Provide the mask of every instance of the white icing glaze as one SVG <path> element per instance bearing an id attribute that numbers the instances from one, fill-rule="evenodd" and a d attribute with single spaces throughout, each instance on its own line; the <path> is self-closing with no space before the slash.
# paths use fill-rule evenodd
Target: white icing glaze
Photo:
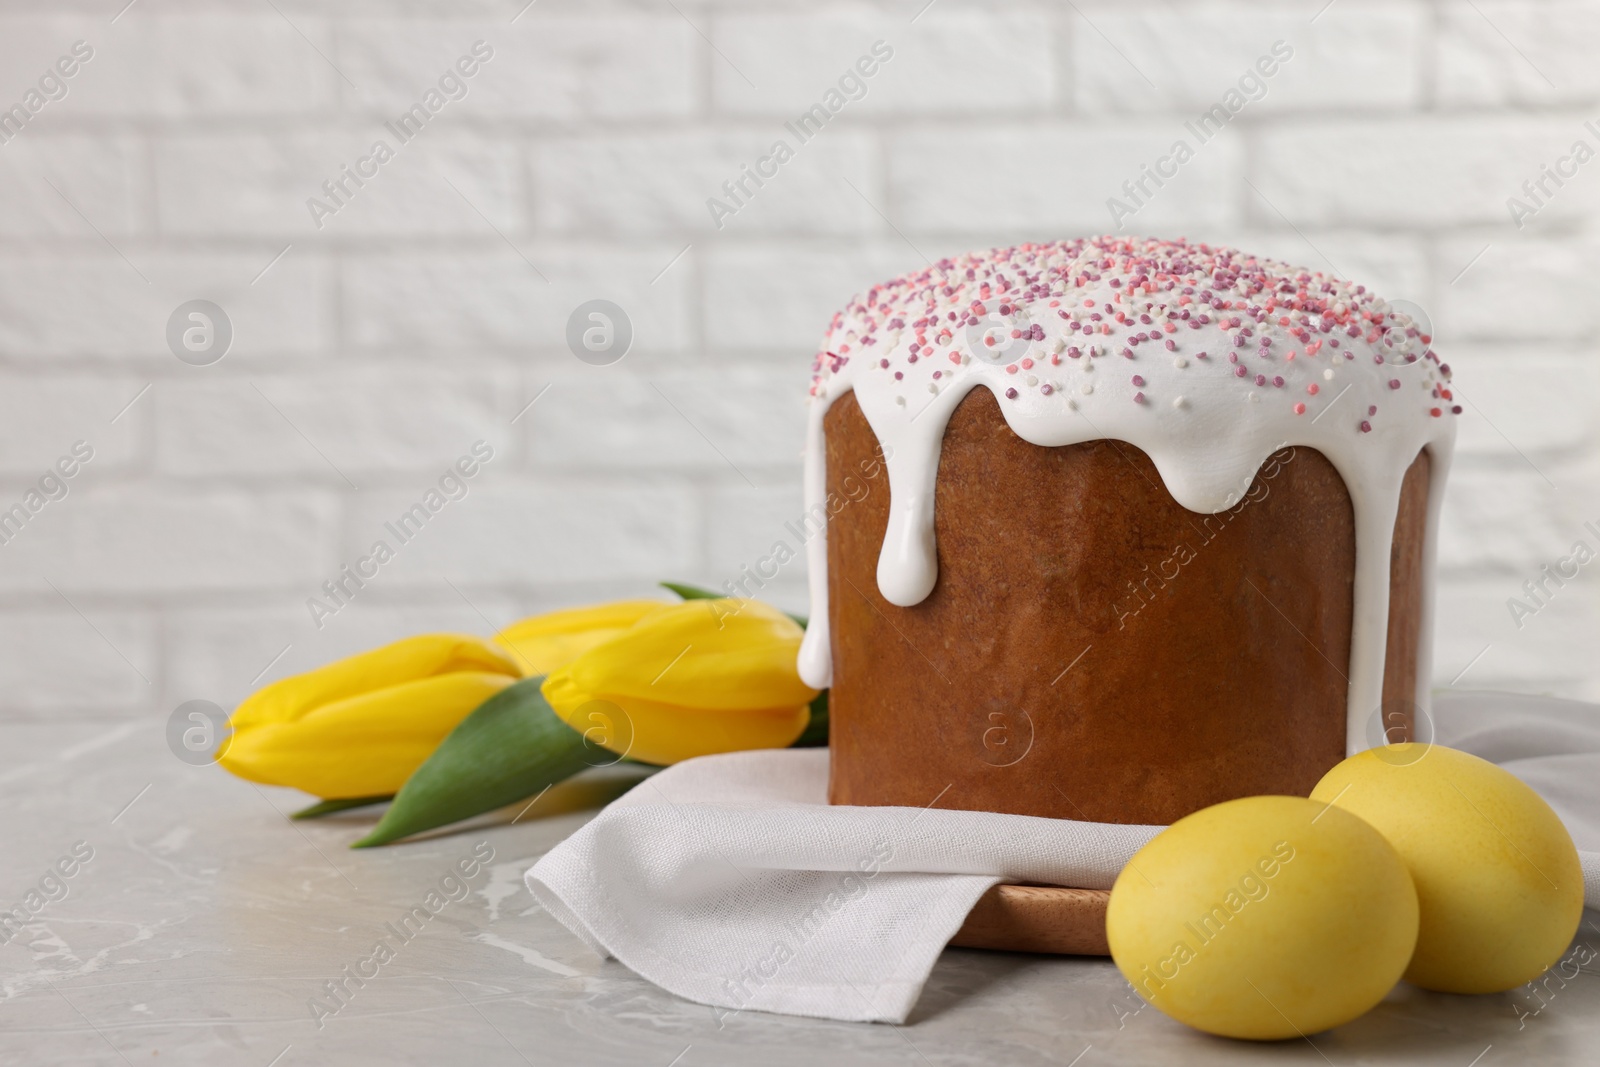
<path id="1" fill-rule="evenodd" d="M 851 390 L 885 452 L 890 496 L 888 527 L 877 566 L 878 589 L 888 602 L 907 607 L 923 601 L 936 585 L 935 485 L 944 430 L 956 406 L 973 387 L 991 389 L 1010 428 L 1025 441 L 1048 447 L 1109 438 L 1129 442 L 1149 455 L 1172 497 L 1190 511 L 1215 514 L 1239 503 L 1266 458 L 1285 445 L 1313 447 L 1332 463 L 1348 487 L 1355 517 L 1356 565 L 1347 700 L 1349 753 L 1370 747 L 1369 722 L 1380 706 L 1388 621 L 1391 543 L 1404 473 L 1421 448 L 1431 455 L 1417 704 L 1427 711 L 1438 513 L 1455 434 L 1448 374 L 1411 318 L 1356 285 L 1225 249 L 1175 242 L 1106 237 L 1024 246 L 951 259 L 869 290 L 834 318 L 816 362 L 806 441 L 805 490 L 808 514 L 826 514 L 823 418 L 832 401 Z M 808 544 L 811 612 L 798 663 L 802 678 L 815 687 L 832 683 L 825 531 Z"/>

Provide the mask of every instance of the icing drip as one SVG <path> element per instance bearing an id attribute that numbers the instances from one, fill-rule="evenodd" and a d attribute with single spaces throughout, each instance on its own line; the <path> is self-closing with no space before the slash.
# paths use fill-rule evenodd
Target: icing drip
<path id="1" fill-rule="evenodd" d="M 807 513 L 826 514 L 823 418 L 832 401 L 851 390 L 885 453 L 890 495 L 888 528 L 877 566 L 878 589 L 888 602 L 907 607 L 923 601 L 936 585 L 935 486 L 944 429 L 957 405 L 973 387 L 990 388 L 1012 432 L 1035 445 L 1056 446 L 1105 439 L 1127 441 L 1148 454 L 1173 498 L 1190 511 L 1215 514 L 1239 503 L 1268 456 L 1287 445 L 1314 448 L 1328 458 L 1347 485 L 1355 516 L 1356 568 L 1347 699 L 1349 752 L 1367 748 L 1367 722 L 1380 706 L 1389 608 L 1390 550 L 1404 472 L 1424 447 L 1432 460 L 1425 542 L 1421 653 L 1416 704 L 1427 709 L 1438 514 L 1455 434 L 1448 372 L 1413 319 L 1360 286 L 1223 248 L 1134 238 L 1101 237 L 1000 249 L 947 260 L 869 290 L 835 315 L 815 363 L 807 431 L 805 485 Z M 831 678 L 825 531 L 808 544 L 811 621 L 798 659 L 807 684 L 825 688 Z"/>

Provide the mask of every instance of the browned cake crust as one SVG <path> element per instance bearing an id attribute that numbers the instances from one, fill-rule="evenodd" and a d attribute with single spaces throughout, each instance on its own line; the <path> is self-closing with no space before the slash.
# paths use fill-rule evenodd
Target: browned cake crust
<path id="1" fill-rule="evenodd" d="M 1264 465 L 1239 506 L 1214 516 L 1190 512 L 1175 502 L 1146 454 L 1125 442 L 1105 441 L 1051 448 L 1028 444 L 1009 430 L 990 391 L 978 387 L 959 404 L 946 431 L 938 470 L 935 514 L 938 584 L 921 604 L 900 609 L 880 597 L 874 574 L 889 515 L 886 479 L 829 519 L 827 542 L 832 655 L 830 802 L 945 807 L 1111 822 L 1164 824 L 1212 803 L 1253 794 L 1305 794 L 1345 753 L 1355 545 L 1352 505 L 1343 481 L 1323 455 L 1307 448 L 1281 450 Z M 1407 472 L 1391 567 L 1392 598 L 1384 692 L 1392 724 L 1409 723 L 1419 642 L 1428 461 L 1424 452 Z M 824 418 L 829 489 L 877 455 L 878 443 L 851 393 L 838 398 Z"/>
<path id="2" fill-rule="evenodd" d="M 1382 718 L 1369 732 L 1369 740 L 1396 743 L 1413 739 L 1416 705 L 1417 673 L 1422 649 L 1421 614 L 1424 601 L 1424 549 L 1431 462 L 1427 451 L 1419 452 L 1404 476 L 1390 559 L 1390 606 L 1382 696 Z"/>

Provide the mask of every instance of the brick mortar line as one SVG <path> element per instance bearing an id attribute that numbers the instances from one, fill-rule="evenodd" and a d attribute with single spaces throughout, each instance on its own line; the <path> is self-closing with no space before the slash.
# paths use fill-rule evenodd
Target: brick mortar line
<path id="1" fill-rule="evenodd" d="M 401 93 L 392 108 L 376 104 L 362 110 L 334 111 L 320 106 L 269 113 L 241 111 L 146 117 L 144 113 L 64 113 L 51 116 L 47 129 L 26 128 L 16 143 L 111 136 L 125 142 L 148 141 L 153 148 L 189 140 L 225 140 L 282 135 L 305 142 L 369 134 L 408 102 Z M 515 114 L 485 115 L 469 113 L 452 116 L 450 127 L 428 141 L 442 148 L 483 135 L 533 137 L 537 143 L 572 140 L 601 142 L 612 138 L 771 135 L 774 123 L 793 118 L 809 101 L 798 95 L 792 107 L 763 110 L 718 109 L 680 114 L 641 113 L 636 116 L 575 115 L 567 120 Z M 1189 117 L 1217 101 L 1198 95 L 1192 100 L 1176 100 L 1163 106 L 1061 111 L 1051 99 L 1017 105 L 980 105 L 967 109 L 847 112 L 831 120 L 828 129 L 936 134 L 951 127 L 976 126 L 992 131 L 1013 128 L 1022 135 L 1042 129 L 1079 129 L 1121 132 Z M 1567 119 L 1579 122 L 1591 116 L 1600 94 L 1536 102 L 1509 100 L 1496 104 L 1464 103 L 1396 109 L 1395 103 L 1272 106 L 1240 114 L 1229 126 L 1340 125 L 1431 125 L 1488 120 Z"/>
<path id="2" fill-rule="evenodd" d="M 601 227 L 505 232 L 524 241 L 524 250 L 551 257 L 550 266 L 637 261 L 640 272 L 628 280 L 648 289 L 648 268 L 662 255 L 669 259 L 690 242 L 700 256 L 769 251 L 778 246 L 809 252 L 845 253 L 910 252 L 891 230 L 821 232 L 777 227 L 761 229 L 731 224 L 723 231 L 679 227 L 643 228 L 631 231 Z M 314 257 L 317 270 L 362 270 L 441 253 L 465 256 L 492 253 L 497 261 L 517 260 L 498 235 L 406 233 L 370 234 L 342 237 L 286 230 L 247 232 L 208 238 L 191 233 L 131 233 L 106 229 L 128 253 L 153 254 L 159 262 L 210 259 L 236 260 L 247 268 L 258 255 L 269 259 L 288 241 L 297 247 L 289 254 L 302 262 Z M 1450 238 L 1465 242 L 1486 237 L 1512 245 L 1554 240 L 1566 244 L 1592 242 L 1600 230 L 1578 199 L 1551 203 L 1552 222 L 1531 222 L 1528 229 L 1518 231 L 1508 222 L 1484 217 L 1421 225 L 1356 218 L 1325 222 L 1297 222 L 1301 230 L 1314 235 L 1387 240 Z M 29 265 L 122 265 L 122 260 L 96 237 L 0 234 L 0 266 L 8 266 L 3 257 L 28 256 Z M 1011 228 L 976 224 L 970 229 L 924 228 L 895 219 L 902 232 L 931 241 L 970 242 L 976 234 L 998 233 Z M 1291 228 L 1277 219 L 1277 226 L 1249 221 L 1245 225 L 1217 226 L 1242 233 L 1287 231 Z M 245 294 L 253 291 L 247 277 L 225 279 L 225 287 Z M 563 284 L 563 277 L 552 277 L 555 287 Z"/>

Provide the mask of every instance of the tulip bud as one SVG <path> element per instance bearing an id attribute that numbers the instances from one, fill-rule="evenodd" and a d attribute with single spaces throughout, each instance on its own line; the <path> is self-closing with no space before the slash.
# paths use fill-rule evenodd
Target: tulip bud
<path id="1" fill-rule="evenodd" d="M 229 719 L 233 732 L 217 760 L 227 771 L 262 784 L 291 786 L 325 799 L 393 794 L 454 727 L 477 706 L 522 675 L 507 651 L 472 635 L 430 634 L 407 639 L 269 684 L 242 702 Z"/>
<path id="2" fill-rule="evenodd" d="M 647 616 L 672 605 L 659 600 L 631 600 L 556 611 L 527 618 L 506 627 L 494 636 L 494 642 L 509 652 L 527 677 L 546 676 L 569 663 L 585 651 L 619 634 Z"/>
<path id="3" fill-rule="evenodd" d="M 810 717 L 809 705 L 819 692 L 801 682 L 795 666 L 803 629 L 789 617 L 760 601 L 717 597 L 663 606 L 549 674 L 541 693 L 564 722 L 605 746 L 644 763 L 667 764 L 701 755 L 749 749 L 787 747 L 802 734 Z M 614 708 L 626 720 L 621 728 L 594 729 L 594 708 Z"/>

